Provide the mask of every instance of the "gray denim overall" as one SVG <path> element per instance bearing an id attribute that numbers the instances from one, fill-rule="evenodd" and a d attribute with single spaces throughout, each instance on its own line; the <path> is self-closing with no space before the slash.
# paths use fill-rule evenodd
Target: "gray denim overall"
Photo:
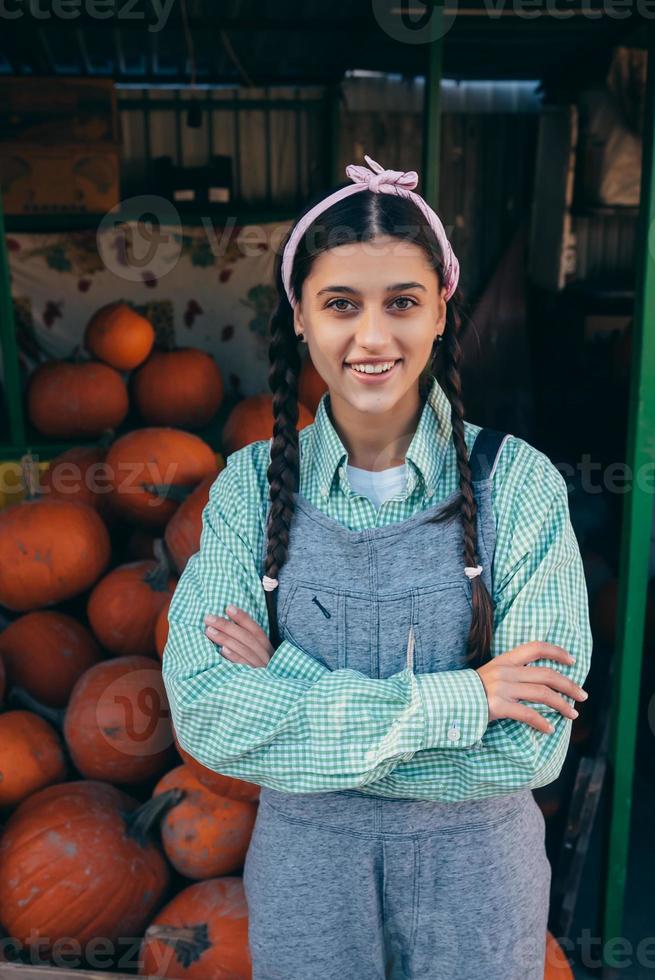
<path id="1" fill-rule="evenodd" d="M 476 801 L 452 803 L 375 796 L 356 790 L 314 793 L 286 793 L 262 786 L 257 818 L 242 873 L 249 910 L 249 943 L 256 980 L 543 980 L 551 869 L 546 855 L 544 817 L 529 789 Z M 470 584 L 463 571 L 461 522 L 429 523 L 443 501 L 395 524 L 350 532 L 297 493 L 288 557 L 278 576 L 277 618 L 280 634 L 332 669 L 351 667 L 369 676 L 385 678 L 406 668 L 410 625 L 414 632 L 413 668 L 417 673 L 463 668 L 471 613 Z M 490 488 L 498 442 L 483 429 L 470 456 L 478 511 L 478 543 L 483 578 L 490 590 L 495 537 Z M 479 449 L 484 445 L 493 449 L 491 461 Z"/>

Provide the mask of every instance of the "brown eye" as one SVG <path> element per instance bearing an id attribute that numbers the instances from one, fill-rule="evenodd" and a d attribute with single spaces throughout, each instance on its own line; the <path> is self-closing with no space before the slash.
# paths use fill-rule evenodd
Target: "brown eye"
<path id="1" fill-rule="evenodd" d="M 405 296 L 396 297 L 396 298 L 393 302 L 395 303 L 399 301 L 407 301 L 412 305 L 409 307 L 406 306 L 401 308 L 403 311 L 408 309 L 414 306 L 419 305 L 411 297 Z"/>
<path id="2" fill-rule="evenodd" d="M 335 303 L 350 303 L 350 301 L 343 298 L 338 298 L 333 300 L 326 304 L 326 308 L 332 308 L 336 309 Z M 337 311 L 344 311 L 341 309 Z"/>

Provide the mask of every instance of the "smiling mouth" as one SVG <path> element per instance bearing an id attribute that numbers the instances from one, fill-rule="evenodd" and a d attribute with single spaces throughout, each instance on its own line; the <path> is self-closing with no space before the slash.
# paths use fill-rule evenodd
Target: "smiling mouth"
<path id="1" fill-rule="evenodd" d="M 387 362 L 382 361 L 377 364 L 390 363 L 391 367 L 383 371 L 366 371 L 358 370 L 352 365 L 359 362 L 348 363 L 350 362 L 344 362 L 344 365 L 359 375 L 377 375 L 390 373 L 396 365 L 402 361 L 401 357 L 392 361 L 390 358 Z M 372 366 L 376 366 L 374 363 Z"/>

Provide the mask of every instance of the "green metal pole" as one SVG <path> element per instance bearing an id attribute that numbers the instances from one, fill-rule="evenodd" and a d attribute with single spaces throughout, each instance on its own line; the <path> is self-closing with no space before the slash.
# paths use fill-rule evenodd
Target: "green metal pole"
<path id="1" fill-rule="evenodd" d="M 11 285 L 2 202 L 2 194 L 0 190 L 0 345 L 2 349 L 4 384 L 4 392 L 9 424 L 9 435 L 12 445 L 23 448 L 25 441 L 25 437 L 18 353 L 16 338 L 14 313 L 11 292 Z"/>
<path id="2" fill-rule="evenodd" d="M 418 190 L 430 205 L 437 211 L 439 194 L 440 160 L 440 133 L 441 129 L 440 106 L 440 90 L 442 71 L 442 57 L 443 41 L 441 25 L 443 18 L 443 6 L 437 3 L 433 8 L 431 15 L 431 23 L 434 27 L 435 39 L 427 45 L 427 49 L 423 118 L 423 141 L 421 186 Z"/>
<path id="3" fill-rule="evenodd" d="M 616 662 L 611 721 L 610 770 L 612 776 L 603 934 L 604 946 L 609 940 L 623 935 L 623 915 L 627 868 L 637 720 L 647 587 L 655 469 L 655 325 L 655 178 L 653 148 L 653 127 L 655 123 L 655 26 L 648 24 L 648 60 L 643 139 L 643 149 L 634 314 L 632 329 L 632 356 L 630 406 L 627 439 L 627 461 L 633 476 L 624 504 L 617 618 Z"/>

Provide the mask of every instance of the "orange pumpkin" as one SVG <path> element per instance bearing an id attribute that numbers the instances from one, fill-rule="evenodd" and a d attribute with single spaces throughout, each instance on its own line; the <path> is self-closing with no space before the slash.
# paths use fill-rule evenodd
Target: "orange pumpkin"
<path id="1" fill-rule="evenodd" d="M 168 613 L 173 596 L 169 596 L 159 613 L 155 626 L 155 644 L 158 656 L 162 660 L 165 647 L 167 642 L 169 626 L 168 621 Z"/>
<path id="2" fill-rule="evenodd" d="M 181 505 L 166 526 L 164 534 L 166 546 L 178 573 L 181 575 L 189 558 L 193 554 L 199 550 L 202 527 L 202 513 L 208 501 L 210 489 L 219 474 L 215 473 L 204 479 Z"/>
<path id="3" fill-rule="evenodd" d="M 257 812 L 256 804 L 219 796 L 202 786 L 185 765 L 180 765 L 164 775 L 153 790 L 153 797 L 172 789 L 179 789 L 184 794 L 179 802 L 168 811 L 161 824 L 162 845 L 169 860 L 179 873 L 187 878 L 198 880 L 231 873 L 242 867 L 248 848 Z"/>
<path id="4" fill-rule="evenodd" d="M 72 616 L 56 611 L 37 610 L 26 614 L 13 621 L 0 635 L 0 654 L 5 662 L 9 683 L 21 687 L 40 702 L 51 707 L 64 707 L 77 680 L 85 670 L 102 659 L 103 655 L 90 631 Z"/>
<path id="5" fill-rule="evenodd" d="M 0 512 L 0 603 L 13 611 L 24 612 L 61 602 L 78 595 L 91 587 L 109 564 L 111 553 L 110 539 L 106 525 L 94 509 L 84 504 L 58 499 L 49 500 L 36 498 L 14 504 Z"/>
<path id="6" fill-rule="evenodd" d="M 183 499 L 207 476 L 216 471 L 216 457 L 210 446 L 197 436 L 178 429 L 165 427 L 151 427 L 132 431 L 117 439 L 108 451 L 106 462 L 112 483 L 111 503 L 112 511 L 127 520 L 161 528 L 170 519 Z"/>
<path id="7" fill-rule="evenodd" d="M 106 450 L 99 447 L 73 447 L 55 457 L 41 476 L 40 485 L 40 494 L 51 499 L 73 500 L 94 507 L 104 518 L 109 493 L 111 486 L 107 478 L 104 464 Z"/>
<path id="8" fill-rule="evenodd" d="M 315 414 L 320 400 L 324 393 L 328 391 L 328 386 L 314 366 L 308 353 L 303 362 L 299 376 L 298 385 L 298 400 L 313 414 Z"/>
<path id="9" fill-rule="evenodd" d="M 0 920 L 9 934 L 44 957 L 50 955 L 57 942 L 74 940 L 82 950 L 101 936 L 104 954 L 113 947 L 119 957 L 125 954 L 124 938 L 142 935 L 155 910 L 160 907 L 171 881 L 165 858 L 150 835 L 168 801 L 165 797 L 140 806 L 131 796 L 106 783 L 80 780 L 51 786 L 31 795 L 12 813 L 0 842 Z"/>
<path id="10" fill-rule="evenodd" d="M 0 807 L 13 807 L 31 794 L 48 785 L 64 781 L 67 777 L 67 769 L 62 745 L 58 733 L 49 722 L 30 711 L 19 709 L 0 713 Z"/>
<path id="11" fill-rule="evenodd" d="M 145 361 L 151 352 L 155 341 L 155 331 L 150 322 L 126 304 L 121 302 L 108 304 L 97 311 L 91 318 L 86 327 L 84 338 L 84 345 L 93 356 L 120 371 L 130 371 Z"/>
<path id="12" fill-rule="evenodd" d="M 181 747 L 174 731 L 173 734 L 175 746 L 181 759 L 196 779 L 204 786 L 216 794 L 233 799 L 255 803 L 259 802 L 260 790 L 259 785 L 234 777 L 230 777 L 210 769 L 204 766 Z"/>
<path id="13" fill-rule="evenodd" d="M 97 438 L 107 431 L 117 428 L 127 416 L 129 405 L 127 388 L 120 374 L 114 369 L 105 364 L 93 361 L 83 362 L 51 361 L 37 367 L 30 378 L 27 395 L 28 414 L 31 421 L 38 431 L 45 436 L 71 439 L 76 438 Z"/>
<path id="14" fill-rule="evenodd" d="M 546 938 L 546 950 L 545 959 L 544 980 L 574 980 L 574 974 L 572 970 L 567 957 L 559 943 L 550 931 L 547 931 Z"/>
<path id="15" fill-rule="evenodd" d="M 273 394 L 260 394 L 245 398 L 236 404 L 228 416 L 222 431 L 222 438 L 224 453 L 229 454 L 255 441 L 271 439 L 273 432 L 274 419 L 273 414 Z M 299 401 L 297 427 L 299 431 L 313 422 L 313 414 Z"/>
<path id="16" fill-rule="evenodd" d="M 201 980 L 252 980 L 252 966 L 248 938 L 248 910 L 242 878 L 237 876 L 224 876 L 195 883 L 179 892 L 156 916 L 146 931 L 139 955 L 139 975 Z"/>
<path id="17" fill-rule="evenodd" d="M 155 640 L 155 626 L 160 611 L 172 594 L 177 580 L 169 572 L 168 563 L 162 551 L 158 560 L 145 560 L 128 563 L 115 568 L 96 584 L 89 597 L 87 605 L 87 614 L 90 625 L 95 635 L 104 648 L 117 656 L 131 655 L 154 656 L 156 651 Z"/>
<path id="18" fill-rule="evenodd" d="M 169 768 L 174 758 L 170 712 L 159 663 L 147 657 L 125 656 L 102 661 L 87 670 L 80 678 L 72 691 L 64 720 L 64 736 L 74 763 L 79 772 L 88 779 L 99 779 L 117 783 L 132 784 L 158 776 Z"/>
<path id="19" fill-rule="evenodd" d="M 195 348 L 181 348 L 171 351 L 155 351 L 130 380 L 134 404 L 145 422 L 150 425 L 169 425 L 182 428 L 197 428 L 207 425 L 218 411 L 224 396 L 224 384 L 221 370 L 210 354 Z"/>

